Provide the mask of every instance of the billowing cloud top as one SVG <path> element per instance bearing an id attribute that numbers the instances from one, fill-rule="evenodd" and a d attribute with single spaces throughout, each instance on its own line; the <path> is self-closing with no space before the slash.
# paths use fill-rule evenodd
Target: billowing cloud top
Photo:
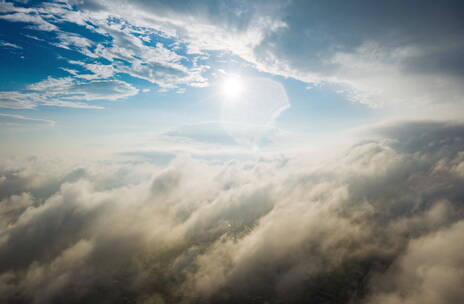
<path id="1" fill-rule="evenodd" d="M 306 156 L 287 159 L 278 158 L 252 162 L 231 162 L 220 165 L 181 157 L 162 170 L 146 163 L 118 164 L 51 163 L 38 158 L 19 163 L 14 160 L 3 162 L 0 171 L 0 213 L 1 219 L 0 266 L 0 297 L 4 303 L 122 303 L 126 301 L 137 303 L 301 303 L 460 303 L 464 296 L 461 286 L 464 263 L 462 258 L 464 225 L 462 201 L 464 197 L 464 125 L 427 122 L 401 124 L 377 129 L 375 139 L 358 143 L 334 158 L 315 162 Z"/>

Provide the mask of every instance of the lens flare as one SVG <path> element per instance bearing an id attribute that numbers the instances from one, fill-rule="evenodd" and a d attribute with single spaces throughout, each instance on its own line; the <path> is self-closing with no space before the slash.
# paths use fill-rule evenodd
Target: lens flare
<path id="1" fill-rule="evenodd" d="M 240 96 L 244 89 L 244 84 L 240 76 L 235 75 L 227 77 L 222 84 L 221 90 L 222 90 L 223 95 L 229 99 L 233 99 L 238 97 L 239 96 Z"/>

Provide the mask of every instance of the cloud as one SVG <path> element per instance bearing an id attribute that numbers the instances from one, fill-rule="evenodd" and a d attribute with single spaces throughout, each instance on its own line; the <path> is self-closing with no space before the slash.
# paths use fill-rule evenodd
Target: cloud
<path id="1" fill-rule="evenodd" d="M 177 54 L 175 50 L 167 48 L 162 42 L 154 42 L 153 35 L 163 35 L 151 29 L 136 27 L 129 23 L 123 20 L 117 23 L 109 23 L 106 19 L 98 23 L 100 31 L 112 38 L 111 46 L 105 47 L 101 44 L 97 47 L 96 52 L 97 56 L 107 59 L 111 62 L 115 72 L 124 73 L 153 83 L 158 85 L 162 88 L 176 88 L 181 85 L 200 86 L 207 86 L 207 80 L 201 75 L 207 66 L 194 64 L 190 67 L 190 59 L 185 56 Z M 124 64 L 115 59 L 124 60 Z M 137 37 L 134 33 L 138 33 Z"/>
<path id="2" fill-rule="evenodd" d="M 129 300 L 142 303 L 161 302 L 208 303 L 250 303 L 258 301 L 296 303 L 310 300 L 316 303 L 362 301 L 377 303 L 432 303 L 443 299 L 455 304 L 462 295 L 458 285 L 462 278 L 459 237 L 462 233 L 462 224 L 464 124 L 418 121 L 399 123 L 378 129 L 369 139 L 355 144 L 335 157 L 317 158 L 308 154 L 290 158 L 282 157 L 217 163 L 180 156 L 164 168 L 141 162 L 76 163 L 34 158 L 25 161 L 4 159 L 0 167 L 0 215 L 3 223 L 0 240 L 0 294 L 4 302 L 79 302 L 96 303 Z"/>
<path id="3" fill-rule="evenodd" d="M 11 43 L 3 41 L 0 41 L 0 47 L 10 48 L 17 49 L 24 49 L 21 46 Z"/>
<path id="4" fill-rule="evenodd" d="M 89 57 L 96 58 L 96 56 L 89 50 L 94 44 L 91 40 L 74 33 L 58 32 L 57 36 L 58 42 L 52 44 L 55 46 L 69 50 L 76 50 L 84 55 Z"/>
<path id="5" fill-rule="evenodd" d="M 17 12 L 17 13 L 10 14 L 0 15 L 0 19 L 6 20 L 12 22 L 16 22 L 29 23 L 34 24 L 29 28 L 44 31 L 54 31 L 58 29 L 56 26 L 48 22 L 43 18 L 39 15 L 25 13 L 21 12 Z"/>
<path id="6" fill-rule="evenodd" d="M 108 1 L 100 2 L 98 7 L 94 6 L 94 1 L 85 1 L 78 4 L 83 11 L 92 11 L 105 12 L 123 16 L 135 24 L 154 28 L 168 34 L 175 35 L 188 43 L 189 52 L 193 53 L 208 50 L 228 51 L 243 57 L 252 56 L 251 52 L 268 34 L 283 28 L 287 25 L 277 18 L 273 18 L 273 14 L 284 6 L 282 4 L 259 1 L 254 4 L 247 5 L 237 2 L 230 3 L 220 2 L 208 5 L 204 2 L 190 3 L 180 2 L 174 3 L 167 1 L 149 2 L 143 1 L 133 1 L 129 6 L 125 3 L 121 2 L 119 6 L 114 6 Z M 131 7 L 131 14 L 123 14 L 124 9 Z M 270 14 L 269 16 L 261 15 L 258 12 L 265 12 Z"/>
<path id="7" fill-rule="evenodd" d="M 457 64 L 462 48 L 460 41 L 462 21 L 457 12 L 463 7 L 459 1 L 447 1 L 443 3 L 428 1 L 419 5 L 413 1 L 375 5 L 361 1 L 355 1 L 334 5 L 330 3 L 318 4 L 295 0 L 284 9 L 288 17 L 283 18 L 288 28 L 271 36 L 255 49 L 256 60 L 263 69 L 273 69 L 286 75 L 311 82 L 322 82 L 337 84 L 349 98 L 374 106 L 385 104 L 399 103 L 402 109 L 413 103 L 416 109 L 418 104 L 426 105 L 445 103 L 460 104 L 462 92 L 458 83 L 462 81 L 462 66 Z"/>
<path id="8" fill-rule="evenodd" d="M 189 54 L 185 54 L 184 46 L 173 36 L 156 27 L 144 27 L 133 25 L 122 16 L 116 16 L 108 14 L 82 12 L 67 3 L 58 2 L 54 3 L 44 3 L 33 8 L 28 8 L 9 6 L 9 12 L 16 12 L 12 14 L 2 15 L 2 18 L 11 22 L 26 22 L 40 24 L 33 29 L 54 32 L 49 42 L 53 46 L 75 52 L 84 56 L 84 60 L 79 61 L 74 58 L 69 60 L 71 64 L 80 66 L 85 70 L 71 75 L 79 78 L 88 79 L 112 79 L 115 74 L 126 74 L 136 78 L 142 79 L 157 85 L 164 90 L 188 86 L 203 87 L 208 85 L 208 81 L 203 75 L 209 67 L 199 62 L 201 56 Z M 74 32 L 62 26 L 66 23 L 70 23 L 76 26 L 80 31 Z M 61 68 L 69 70 L 69 66 Z M 110 63 L 101 64 L 106 61 Z M 68 52 L 65 57 L 69 57 Z"/>
<path id="9" fill-rule="evenodd" d="M 220 122 L 206 122 L 204 123 L 192 124 L 179 127 L 175 129 L 166 132 L 163 134 L 169 137 L 189 139 L 194 141 L 212 144 L 231 145 L 237 145 L 236 141 L 224 130 L 224 125 Z"/>
<path id="10" fill-rule="evenodd" d="M 101 100 L 116 100 L 132 96 L 137 94 L 138 90 L 131 85 L 121 80 L 104 80 L 80 81 L 70 78 L 56 78 L 48 77 L 47 79 L 40 82 L 29 85 L 27 90 L 44 92 L 47 97 L 60 98 L 64 100 Z"/>
<path id="11" fill-rule="evenodd" d="M 407 303 L 459 303 L 464 296 L 459 284 L 463 278 L 462 270 L 464 266 L 464 262 L 461 255 L 462 249 L 462 244 L 459 240 L 464 230 L 464 221 L 460 221 L 450 226 L 410 242 L 405 253 L 394 263 L 385 276 L 379 278 L 375 285 L 376 293 L 370 298 L 368 303 L 392 304 Z"/>
<path id="12" fill-rule="evenodd" d="M 455 14 L 461 9 L 458 1 L 448 1 L 443 4 L 432 2 L 418 6 L 411 1 L 395 5 L 385 4 L 376 6 L 356 1 L 342 4 L 340 10 L 327 3 L 319 5 L 302 1 L 278 2 L 259 2 L 248 4 L 219 2 L 213 5 L 199 1 L 183 5 L 165 1 L 97 2 L 91 0 L 66 3 L 45 3 L 34 8 L 12 7 L 7 16 L 17 14 L 43 19 L 57 27 L 50 42 L 54 46 L 77 52 L 82 58 L 69 58 L 73 77 L 90 80 L 97 79 L 112 79 L 120 73 L 155 84 L 162 90 L 176 89 L 182 92 L 187 86 L 202 87 L 209 85 L 207 70 L 211 68 L 204 62 L 217 54 L 239 57 L 261 71 L 293 78 L 309 83 L 325 85 L 351 100 L 373 107 L 386 107 L 392 116 L 432 118 L 437 115 L 458 119 L 462 110 L 462 66 L 460 62 L 462 46 L 460 29 L 461 19 Z M 80 28 L 79 33 L 67 30 L 62 25 L 69 21 Z M 338 16 L 339 11 L 347 11 L 347 15 L 339 18 L 324 18 L 329 15 Z M 18 18 L 8 17 L 13 22 Z M 68 64 L 63 69 L 71 70 Z"/>
<path id="13" fill-rule="evenodd" d="M 176 37 L 185 43 L 190 53 L 207 53 L 211 51 L 218 51 L 237 56 L 254 65 L 257 69 L 270 73 L 294 78 L 308 83 L 325 84 L 353 101 L 363 103 L 372 107 L 390 107 L 397 115 L 423 117 L 446 116 L 459 119 L 458 113 L 462 113 L 462 79 L 464 70 L 460 59 L 462 55 L 462 17 L 457 13 L 463 9 L 460 1 L 446 1 L 442 3 L 427 1 L 419 5 L 415 1 L 375 4 L 362 1 L 351 1 L 343 4 L 317 3 L 302 1 L 261 1 L 245 5 L 239 2 L 220 2 L 213 4 L 200 1 L 193 3 L 161 1 L 133 1 L 129 4 L 120 0 L 116 6 L 112 2 L 87 0 L 77 4 L 83 11 L 123 16 L 133 24 L 155 29 Z"/>
<path id="14" fill-rule="evenodd" d="M 50 126 L 54 126 L 55 122 L 50 120 L 40 119 L 31 118 L 20 115 L 19 115 L 0 113 L 0 125 L 20 125 L 37 126 L 46 125 Z"/>
<path id="15" fill-rule="evenodd" d="M 124 160 L 88 163 L 71 160 L 3 159 L 0 163 L 0 302 L 67 303 L 135 302 L 140 303 L 302 303 L 461 303 L 462 264 L 460 238 L 463 232 L 464 166 L 464 124 L 424 121 L 395 123 L 374 129 L 368 138 L 333 156 L 299 155 L 245 153 L 237 146 L 271 142 L 281 132 L 268 124 L 289 105 L 284 88 L 274 82 L 261 80 L 252 103 L 234 110 L 232 104 L 224 104 L 223 122 L 186 125 L 164 133 L 158 149 L 124 152 Z M 18 109 L 52 106 L 101 108 L 90 101 L 123 99 L 138 94 L 138 88 L 120 78 L 121 74 L 153 83 L 163 90 L 208 86 L 206 59 L 216 53 L 240 57 L 262 71 L 312 83 L 329 85 L 352 100 L 372 106 L 394 105 L 406 114 L 461 115 L 462 77 L 461 8 L 457 2 L 435 3 L 370 3 L 355 1 L 336 4 L 299 1 L 277 2 L 261 1 L 245 5 L 241 2 L 139 1 L 75 1 L 39 4 L 35 9 L 0 3 L 1 19 L 27 24 L 32 30 L 50 32 L 49 44 L 59 52 L 72 53 L 62 68 L 70 77 L 50 77 L 18 91 L 0 92 L 0 106 Z M 51 125 L 53 121 L 0 113 L 0 124 Z M 65 30 L 78 25 L 79 33 Z"/>
<path id="16" fill-rule="evenodd" d="M 30 85 L 23 91 L 0 92 L 0 107 L 19 109 L 28 109 L 37 107 L 38 105 L 80 108 L 101 109 L 102 107 L 85 103 L 80 101 L 111 100 L 123 99 L 138 94 L 138 89 L 126 82 L 119 80 L 80 80 L 69 77 L 59 78 L 48 77 L 47 79 Z"/>
<path id="17" fill-rule="evenodd" d="M 460 1 L 449 1 L 438 3 L 431 1 L 418 5 L 412 0 L 400 4 L 384 3 L 377 5 L 356 1 L 340 4 L 338 8 L 330 3 L 316 4 L 303 1 L 261 1 L 245 5 L 240 2 L 220 2 L 213 4 L 200 1 L 193 3 L 165 1 L 116 1 L 100 1 L 86 0 L 67 3 L 47 3 L 32 9 L 4 5 L 4 10 L 10 13 L 2 16 L 13 22 L 22 19 L 47 20 L 57 26 L 65 22 L 72 22 L 106 38 L 92 45 L 87 38 L 56 28 L 58 42 L 53 45 L 74 49 L 92 60 L 109 59 L 112 73 L 123 73 L 154 83 L 166 90 L 183 86 L 205 86 L 209 83 L 204 74 L 208 67 L 199 63 L 203 56 L 208 56 L 217 51 L 240 57 L 262 71 L 294 78 L 310 83 L 325 84 L 352 100 L 374 107 L 391 106 L 396 115 L 432 117 L 438 115 L 458 118 L 463 109 L 461 105 L 463 68 L 460 59 L 462 55 L 462 18 L 457 13 L 462 9 Z M 88 66 L 92 74 L 81 74 L 86 79 L 111 76 L 93 71 L 100 62 L 83 62 L 82 67 Z M 341 17 L 340 11 L 347 12 Z"/>
<path id="18" fill-rule="evenodd" d="M 290 134 L 270 125 L 246 123 L 240 122 L 213 121 L 184 125 L 173 129 L 163 133 L 162 137 L 167 140 L 166 145 L 171 146 L 175 143 L 187 145 L 191 147 L 201 147 L 205 150 L 217 148 L 218 149 L 229 147 L 244 148 L 266 148 L 271 147 L 275 144 L 285 142 L 285 139 L 290 140 Z M 247 149 L 243 152 L 249 152 Z M 171 145 L 168 144 L 171 140 Z"/>

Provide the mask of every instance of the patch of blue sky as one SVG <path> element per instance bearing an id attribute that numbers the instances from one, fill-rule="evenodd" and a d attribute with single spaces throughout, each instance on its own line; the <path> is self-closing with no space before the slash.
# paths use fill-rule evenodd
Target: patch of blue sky
<path id="1" fill-rule="evenodd" d="M 378 117 L 380 110 L 358 103 L 348 101 L 345 95 L 339 94 L 328 85 L 310 85 L 294 79 L 280 79 L 285 88 L 291 104 L 291 107 L 282 112 L 275 124 L 290 131 L 306 132 L 309 134 L 313 133 L 318 134 L 352 128 L 368 123 L 372 123 Z"/>
<path id="2" fill-rule="evenodd" d="M 0 48 L 1 61 L 0 78 L 0 90 L 15 90 L 20 88 L 27 84 L 39 81 L 43 79 L 45 75 L 51 75 L 55 73 L 58 66 L 59 66 L 57 56 L 59 55 L 55 47 L 51 46 L 47 41 L 43 41 L 30 38 L 31 35 L 40 39 L 48 40 L 53 34 L 36 31 L 27 28 L 24 23 L 16 23 L 0 20 L 0 28 L 5 29 L 0 39 L 7 42 L 17 44 L 23 48 L 20 50 L 12 50 L 9 48 Z"/>
<path id="3" fill-rule="evenodd" d="M 90 132 L 99 133 L 114 132 L 120 128 L 157 131 L 185 124 L 219 120 L 222 100 L 218 92 L 218 70 L 254 77 L 270 78 L 280 83 L 285 87 L 291 106 L 281 113 L 275 122 L 276 126 L 285 130 L 303 132 L 327 132 L 356 126 L 375 118 L 375 110 L 369 108 L 364 105 L 347 102 L 346 98 L 326 86 L 316 86 L 309 90 L 307 84 L 293 79 L 272 75 L 258 71 L 249 63 L 224 51 L 209 51 L 202 54 L 191 54 L 188 50 L 188 44 L 176 37 L 172 37 L 153 29 L 133 26 L 121 18 L 109 18 L 105 21 L 110 25 L 117 24 L 126 29 L 125 33 L 141 39 L 143 45 L 156 48 L 158 44 L 183 57 L 177 62 L 189 70 L 199 64 L 206 64 L 212 67 L 201 74 L 209 81 L 210 86 L 206 88 L 191 87 L 185 83 L 176 84 L 177 88 L 162 90 L 160 86 L 148 80 L 129 74 L 132 63 L 129 59 L 113 57 L 109 60 L 100 56 L 92 57 L 86 56 L 78 46 L 68 45 L 69 49 L 55 46 L 61 41 L 57 32 L 50 32 L 35 30 L 26 23 L 0 20 L 0 26 L 8 30 L 2 31 L 2 40 L 20 45 L 24 49 L 16 50 L 1 49 L 0 91 L 11 91 L 24 89 L 28 85 L 51 77 L 58 78 L 73 76 L 67 69 L 77 71 L 77 76 L 91 73 L 83 64 L 100 64 L 126 67 L 125 72 L 115 70 L 112 75 L 104 78 L 121 80 L 131 84 L 140 91 L 137 95 L 113 101 L 91 100 L 88 104 L 104 107 L 104 110 L 88 109 L 71 109 L 60 107 L 39 106 L 42 117 L 56 121 L 58 126 L 72 130 L 79 126 L 78 130 L 71 132 Z M 59 28 L 59 32 L 75 34 L 90 40 L 93 44 L 86 47 L 91 53 L 95 53 L 98 44 L 111 49 L 116 41 L 111 35 L 104 35 L 80 25 L 68 22 L 51 22 Z M 160 63 L 151 65 L 157 70 L 170 69 Z M 22 110 L 26 113 L 37 113 L 37 110 Z M 142 57 L 135 54 L 131 57 L 143 61 Z M 182 73 L 182 71 L 169 70 L 170 73 Z M 183 94 L 177 94 L 182 87 Z"/>

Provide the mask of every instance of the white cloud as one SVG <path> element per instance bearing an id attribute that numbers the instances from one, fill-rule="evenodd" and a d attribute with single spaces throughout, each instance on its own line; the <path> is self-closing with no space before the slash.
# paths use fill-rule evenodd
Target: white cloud
<path id="1" fill-rule="evenodd" d="M 36 107 L 36 103 L 40 98 L 39 94 L 30 94 L 13 91 L 7 92 L 9 91 L 0 92 L 0 106 L 4 108 L 23 109 L 28 109 Z"/>
<path id="2" fill-rule="evenodd" d="M 103 107 L 80 102 L 83 101 L 108 100 L 114 100 L 123 99 L 137 94 L 139 90 L 124 81 L 118 80 L 89 80 L 91 81 L 78 80 L 70 77 L 60 78 L 49 77 L 45 80 L 30 85 L 24 90 L 20 92 L 0 92 L 0 107 L 23 109 L 34 108 L 39 105 L 99 109 Z"/>
<path id="3" fill-rule="evenodd" d="M 437 115 L 458 118 L 462 110 L 462 66 L 459 62 L 462 55 L 462 36 L 459 30 L 463 20 L 456 12 L 461 11 L 457 2 L 444 7 L 437 3 L 417 7 L 408 2 L 395 6 L 384 3 L 378 5 L 368 4 L 361 8 L 358 2 L 343 3 L 338 10 L 329 4 L 317 5 L 311 2 L 260 2 L 244 5 L 238 2 L 229 4 L 222 2 L 206 5 L 201 2 L 195 3 L 188 11 L 183 4 L 172 3 L 139 1 L 111 3 L 103 1 L 87 1 L 79 6 L 88 13 L 122 16 L 132 24 L 158 30 L 185 43 L 189 52 L 198 54 L 219 51 L 238 56 L 254 65 L 257 69 L 270 73 L 298 79 L 308 83 L 328 85 L 351 100 L 375 107 L 383 106 L 396 115 L 408 117 L 433 117 Z M 436 11 L 442 11 L 442 22 L 436 18 Z M 347 15 L 339 16 L 340 11 L 346 11 Z M 397 17 L 397 23 L 390 22 Z M 339 17 L 324 18 L 331 15 Z"/>
<path id="4" fill-rule="evenodd" d="M 27 87 L 28 90 L 41 92 L 43 96 L 49 99 L 61 99 L 65 101 L 76 100 L 84 100 L 88 101 L 97 100 L 114 100 L 126 98 L 137 94 L 139 90 L 124 81 L 118 80 L 102 80 L 80 81 L 70 77 L 62 78 L 54 78 L 50 77 L 45 80 L 32 84 Z"/>
<path id="5" fill-rule="evenodd" d="M 89 57 L 96 58 L 97 56 L 88 49 L 94 44 L 90 40 L 77 34 L 63 32 L 59 32 L 57 38 L 61 41 L 57 43 L 53 43 L 55 46 L 69 50 L 74 48 L 81 53 Z"/>
<path id="6" fill-rule="evenodd" d="M 54 31 L 58 29 L 56 26 L 48 22 L 43 18 L 39 15 L 34 15 L 20 12 L 12 14 L 0 15 L 0 19 L 6 20 L 12 22 L 16 22 L 31 23 L 34 25 L 31 28 L 44 31 Z"/>
<path id="7" fill-rule="evenodd" d="M 426 57 L 431 48 L 437 48 L 441 46 L 432 46 L 428 47 L 409 45 L 386 49 L 377 43 L 365 43 L 351 53 L 336 52 L 331 61 L 338 66 L 335 76 L 339 83 L 348 89 L 344 93 L 354 100 L 374 106 L 394 104 L 400 106 L 403 111 L 413 111 L 426 114 L 437 114 L 437 109 L 432 105 L 437 104 L 444 107 L 448 105 L 458 105 L 462 102 L 463 88 L 459 85 L 460 80 L 453 75 L 449 75 L 438 73 L 414 73 L 405 71 L 407 62 Z"/>
<path id="8" fill-rule="evenodd" d="M 306 154 L 293 158 L 280 157 L 251 161 L 209 162 L 180 157 L 163 169 L 146 163 L 132 162 L 81 163 L 50 161 L 33 158 L 23 161 L 5 159 L 0 165 L 0 216 L 2 220 L 0 247 L 0 299 L 6 302 L 14 300 L 52 302 L 66 295 L 67 302 L 116 302 L 120 300 L 207 303 L 226 301 L 242 303 L 258 298 L 264 301 L 299 302 L 316 299 L 346 302 L 374 299 L 372 303 L 433 303 L 447 298 L 450 303 L 461 297 L 462 263 L 461 253 L 463 178 L 453 168 L 462 161 L 463 125 L 432 122 L 414 122 L 377 130 L 378 139 L 359 142 L 335 158 L 321 159 Z"/>
<path id="9" fill-rule="evenodd" d="M 94 79 L 101 79 L 108 78 L 112 77 L 115 73 L 116 71 L 113 65 L 109 64 L 106 65 L 102 64 L 94 64 L 81 62 L 79 61 L 72 60 L 68 62 L 75 65 L 83 66 L 82 67 L 91 72 L 91 74 L 79 74 L 77 71 L 72 73 L 74 76 L 80 78 L 89 80 Z"/>
<path id="10" fill-rule="evenodd" d="M 90 58 L 104 58 L 110 61 L 114 73 L 124 73 L 158 84 L 164 90 L 181 86 L 204 86 L 209 83 L 203 74 L 207 66 L 195 64 L 197 58 L 211 51 L 219 51 L 238 56 L 254 65 L 259 70 L 294 78 L 310 83 L 334 85 L 334 89 L 354 101 L 364 103 L 370 106 L 391 106 L 395 115 L 416 116 L 432 116 L 437 114 L 457 117 L 462 112 L 461 99 L 462 69 L 460 63 L 462 45 L 458 29 L 460 22 L 452 5 L 442 9 L 445 22 L 437 22 L 434 13 L 438 4 L 417 8 L 406 2 L 392 9 L 386 4 L 375 6 L 368 4 L 361 10 L 355 2 L 340 5 L 350 14 L 344 18 L 323 18 L 322 16 L 339 14 L 329 5 L 316 5 L 304 2 L 259 2 L 254 4 L 228 3 L 219 2 L 209 7 L 197 2 L 189 11 L 181 4 L 157 2 L 136 1 L 130 2 L 87 1 L 66 3 L 48 3 L 36 9 L 28 9 L 3 6 L 10 14 L 2 16 L 13 21 L 29 19 L 37 24 L 49 21 L 54 23 L 73 22 L 112 39 L 112 44 L 99 44 L 93 49 L 85 38 L 55 29 L 62 47 L 72 47 Z M 165 46 L 152 42 L 152 34 L 173 40 L 172 46 Z M 92 74 L 82 74 L 87 80 L 110 75 L 110 71 L 97 71 Z M 391 18 L 384 17 L 398 10 L 396 25 L 391 23 Z M 185 47 L 190 58 L 178 53 L 178 46 Z M 90 72 L 99 63 L 88 63 Z M 81 10 L 73 10 L 71 4 L 77 5 Z M 420 18 L 410 18 L 414 14 L 420 14 Z M 115 59 L 126 60 L 126 65 Z M 194 65 L 184 64 L 189 60 Z"/>
<path id="11" fill-rule="evenodd" d="M 0 47 L 10 48 L 19 49 L 24 49 L 21 46 L 11 43 L 3 41 L 0 41 Z"/>
<path id="12" fill-rule="evenodd" d="M 27 117 L 20 115 L 10 114 L 0 113 L 0 125 L 28 125 L 35 126 L 46 125 L 51 126 L 55 125 L 55 121 L 47 120 L 43 119 L 39 119 Z"/>
<path id="13" fill-rule="evenodd" d="M 406 251 L 389 270 L 386 275 L 379 278 L 374 287 L 376 292 L 367 303 L 391 304 L 422 303 L 426 304 L 441 303 L 459 303 L 464 296 L 460 283 L 464 278 L 463 270 L 464 264 L 461 253 L 464 248 L 460 239 L 464 230 L 464 221 L 459 221 L 451 226 L 412 241 L 410 243 Z M 381 286 L 390 286 L 390 290 Z"/>
<path id="14" fill-rule="evenodd" d="M 200 65 L 191 67 L 186 67 L 182 61 L 188 59 L 167 48 L 161 43 L 154 44 L 152 41 L 148 46 L 144 39 L 132 35 L 136 30 L 141 31 L 147 35 L 151 34 L 152 29 L 142 29 L 136 28 L 129 23 L 124 22 L 121 24 L 108 24 L 107 19 L 99 22 L 99 29 L 108 35 L 113 38 L 112 45 L 108 47 L 99 44 L 94 52 L 100 57 L 104 58 L 112 62 L 112 67 L 115 72 L 124 73 L 128 74 L 134 77 L 143 79 L 156 84 L 165 89 L 176 88 L 181 85 L 188 85 L 192 86 L 207 85 L 207 81 L 202 75 L 203 71 L 208 67 Z M 126 60 L 127 64 L 122 64 L 114 59 Z"/>
<path id="15" fill-rule="evenodd" d="M 169 49 L 161 43 L 152 40 L 153 35 L 164 37 L 175 38 L 154 27 L 143 27 L 135 26 L 121 17 L 118 21 L 112 15 L 96 13 L 84 13 L 76 10 L 67 3 L 46 3 L 34 9 L 27 9 L 19 7 L 9 7 L 15 14 L 3 15 L 2 18 L 14 22 L 26 22 L 36 24 L 35 30 L 55 31 L 58 42 L 49 42 L 54 46 L 70 50 L 74 50 L 88 57 L 87 61 L 79 64 L 93 73 L 89 74 L 76 74 L 75 76 L 85 79 L 109 78 L 115 73 L 122 73 L 151 82 L 160 86 L 164 90 L 177 88 L 181 86 L 205 86 L 209 84 L 203 73 L 209 67 L 199 64 L 195 58 L 190 59 L 177 53 L 174 49 Z M 58 26 L 65 22 L 71 22 L 78 25 L 83 26 L 97 34 L 106 37 L 106 42 L 97 44 L 79 34 L 65 31 Z M 110 65 L 103 65 L 96 59 L 105 59 L 110 61 Z"/>

